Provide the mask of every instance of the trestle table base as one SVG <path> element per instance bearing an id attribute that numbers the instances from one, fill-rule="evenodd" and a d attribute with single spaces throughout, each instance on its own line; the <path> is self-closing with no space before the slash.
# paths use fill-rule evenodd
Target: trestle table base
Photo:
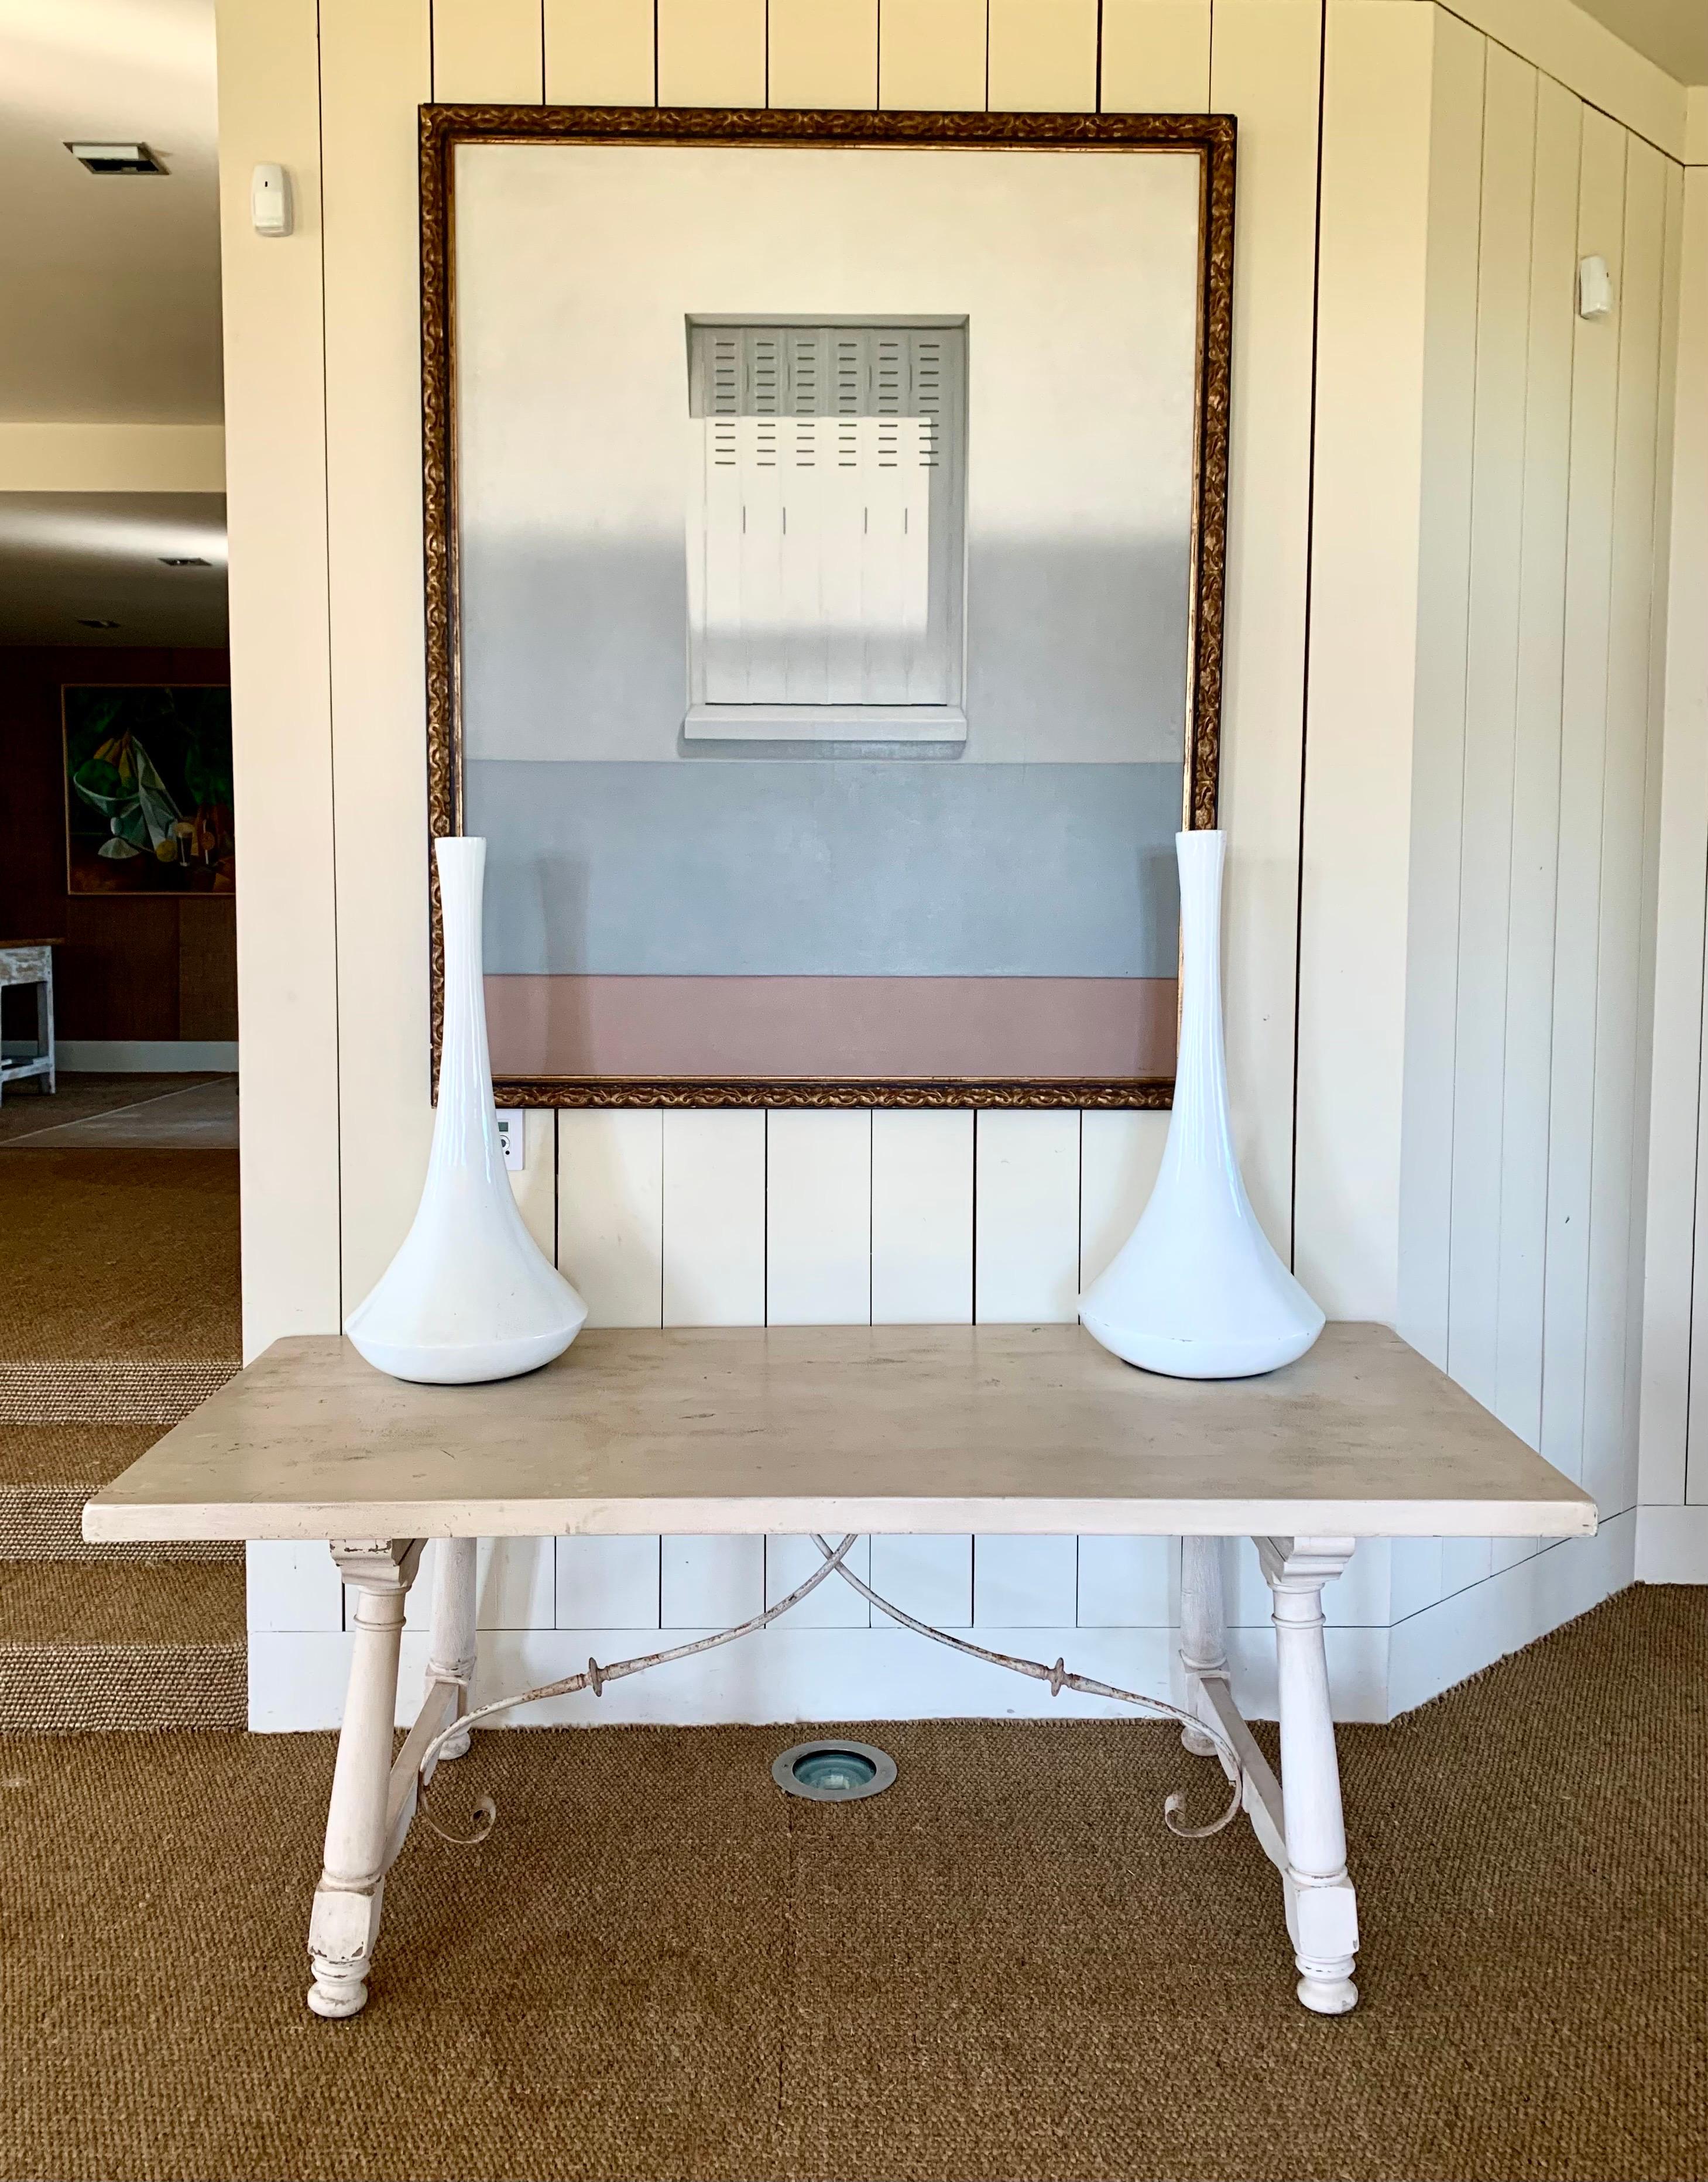
<path id="1" fill-rule="evenodd" d="M 1355 1543 L 1350 1537 L 1266 1538 L 1255 1541 L 1274 1604 L 1282 1774 L 1279 1781 L 1234 1703 L 1228 1675 L 1219 1538 L 1183 1541 L 1180 1657 L 1191 1707 L 1219 1741 L 1188 1725 L 1181 1737 L 1190 1753 L 1219 1758 L 1231 1780 L 1235 1771 L 1222 1745 L 1231 1747 L 1243 1775 L 1243 1808 L 1260 1845 L 1280 1873 L 1301 2004 L 1320 2015 L 1344 2014 L 1358 2001 L 1352 1974 L 1357 1943 L 1355 1894 L 1347 1870 L 1341 1800 L 1324 1642 L 1323 1587 L 1346 1566 Z M 467 1710 L 477 1659 L 475 1539 L 442 1539 L 436 1561 L 431 1642 L 423 1704 L 395 1761 L 390 1758 L 405 1603 L 421 1559 L 422 1540 L 336 1541 L 331 1553 L 354 1602 L 355 1647 L 329 1803 L 323 1867 L 311 1916 L 309 2008 L 324 2019 L 350 2018 L 365 2007 L 387 1873 L 406 1841 L 419 1794 L 438 1763 L 467 1752 L 467 1733 L 445 1740 L 423 1769 L 430 1746 Z"/>

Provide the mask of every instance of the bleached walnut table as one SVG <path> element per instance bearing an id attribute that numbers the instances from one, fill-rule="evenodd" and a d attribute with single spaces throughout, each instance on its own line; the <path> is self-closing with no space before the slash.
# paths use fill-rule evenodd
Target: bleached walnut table
<path id="1" fill-rule="evenodd" d="M 1299 1362 L 1267 1377 L 1214 1384 L 1166 1380 L 1130 1370 L 1072 1326 L 589 1332 L 544 1371 L 499 1385 L 428 1388 L 384 1378 L 334 1337 L 280 1340 L 87 1504 L 84 1535 L 92 1542 L 325 1539 L 356 1602 L 354 1651 L 309 1940 L 316 2013 L 345 2017 L 363 2007 L 384 1886 L 434 1762 L 461 1754 L 476 1657 L 475 1540 L 484 1537 L 712 1533 L 1040 1533 L 1184 1536 L 1181 1657 L 1190 1698 L 1187 1748 L 1219 1756 L 1262 1846 L 1280 1871 L 1302 2002 L 1323 2014 L 1351 2008 L 1357 1938 L 1323 1637 L 1322 1592 L 1364 1537 L 1584 1535 L 1596 1527 L 1592 1501 L 1389 1331 L 1341 1323 Z M 1230 1696 L 1216 1539 L 1252 1536 L 1274 1599 L 1282 1777 L 1276 1780 Z M 421 1713 L 395 1764 L 391 1754 L 401 1621 L 423 1541 L 453 1541 L 438 1559 L 428 1686 Z"/>

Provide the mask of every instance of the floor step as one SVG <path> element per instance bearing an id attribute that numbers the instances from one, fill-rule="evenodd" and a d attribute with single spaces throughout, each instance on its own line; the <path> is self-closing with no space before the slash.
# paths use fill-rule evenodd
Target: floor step
<path id="1" fill-rule="evenodd" d="M 131 1561 L 97 1564 L 29 1560 L 0 1567 L 0 1734 L 243 1727 L 246 1720 L 246 1647 L 244 1632 L 244 1577 L 240 1565 Z"/>
<path id="2" fill-rule="evenodd" d="M 241 1545 L 191 1541 L 174 1545 L 91 1545 L 81 1536 L 82 1509 L 89 1497 L 122 1472 L 161 1437 L 161 1426 L 152 1424 L 0 1424 L 0 1563 L 30 1559 L 241 1561 Z"/>

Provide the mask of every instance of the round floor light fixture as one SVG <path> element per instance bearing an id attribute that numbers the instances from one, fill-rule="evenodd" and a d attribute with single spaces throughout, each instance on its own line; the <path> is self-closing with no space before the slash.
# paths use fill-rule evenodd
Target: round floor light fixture
<path id="1" fill-rule="evenodd" d="M 880 1793 L 893 1783 L 897 1776 L 897 1765 L 887 1753 L 872 1746 L 856 1742 L 828 1740 L 804 1742 L 784 1751 L 772 1762 L 772 1777 L 783 1792 L 821 1803 L 840 1803 L 864 1798 Z"/>

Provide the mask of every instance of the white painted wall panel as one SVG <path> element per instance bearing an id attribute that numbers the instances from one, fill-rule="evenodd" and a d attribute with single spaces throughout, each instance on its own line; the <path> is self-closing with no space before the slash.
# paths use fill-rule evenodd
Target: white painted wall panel
<path id="1" fill-rule="evenodd" d="M 552 104 L 652 104 L 655 100 L 654 0 L 543 0 L 545 97 Z"/>
<path id="2" fill-rule="evenodd" d="M 1589 1294 L 1590 1193 L 1606 750 L 1606 670 L 1619 319 L 1574 322 L 1570 490 L 1567 528 L 1557 909 L 1555 939 L 1550 1110 L 1550 1160 L 1541 1453 L 1572 1477 L 1583 1476 L 1584 1455 L 1584 1409 Z M 1589 108 L 1584 113 L 1578 222 L 1578 251 L 1605 255 L 1615 282 L 1622 287 L 1625 137 L 1616 124 Z"/>
<path id="3" fill-rule="evenodd" d="M 1075 1111 L 981 1110 L 976 1117 L 975 1315 L 980 1323 L 1072 1321 L 1076 1318 L 1079 1248 L 1079 1115 Z"/>
<path id="4" fill-rule="evenodd" d="M 788 1613 L 789 1626 L 819 1628 L 865 1628 L 871 1625 L 871 1609 L 862 1596 L 833 1575 Z M 768 1607 L 800 1585 L 821 1565 L 822 1556 L 810 1537 L 771 1536 L 765 1540 L 765 1601 Z M 847 1556 L 847 1566 L 864 1581 L 871 1581 L 871 1540 L 861 1537 Z M 833 1548 L 841 1540 L 833 1537 L 827 1541 Z"/>
<path id="5" fill-rule="evenodd" d="M 250 1631 L 282 1632 L 340 1630 L 343 1625 L 343 1586 L 327 1544 L 313 1542 L 252 1542 L 246 1549 L 246 1625 Z"/>
<path id="6" fill-rule="evenodd" d="M 765 1539 L 752 1536 L 710 1537 L 666 1535 L 662 1539 L 660 1588 L 661 1625 L 667 1629 L 719 1629 L 739 1623 L 761 1610 L 765 1602 Z"/>
<path id="7" fill-rule="evenodd" d="M 1071 1537 L 1018 1535 L 1009 1537 L 979 1536 L 973 1542 L 973 1620 L 976 1627 L 1060 1627 L 1075 1625 L 1077 1609 L 1077 1540 Z"/>
<path id="8" fill-rule="evenodd" d="M 1504 1079 L 1513 822 L 1513 766 L 1522 542 L 1536 72 L 1500 47 L 1490 47 L 1484 76 L 1468 579 L 1452 1091 L 1448 1367 L 1454 1377 L 1489 1408 L 1495 1399 L 1504 1107 L 1495 1089 Z"/>
<path id="9" fill-rule="evenodd" d="M 778 1110 L 766 1116 L 766 1323 L 772 1324 L 867 1324 L 872 1318 L 872 1116 L 870 1110 Z"/>
<path id="10" fill-rule="evenodd" d="M 878 102 L 884 108 L 945 111 L 982 109 L 987 102 L 987 0 L 879 0 Z"/>
<path id="11" fill-rule="evenodd" d="M 972 1320 L 975 1115 L 971 1112 L 882 1110 L 871 1116 L 871 1316 L 874 1323 L 965 1324 Z"/>
<path id="12" fill-rule="evenodd" d="M 477 1620 L 479 1630 L 551 1629 L 555 1625 L 554 1540 L 507 1538 L 479 1540 L 477 1558 Z M 417 1576 L 406 1600 L 406 1628 L 428 1633 L 431 1627 L 435 1558 L 439 1549 L 439 1542 L 428 1542 L 423 1552 Z"/>
<path id="13" fill-rule="evenodd" d="M 566 1110 L 558 1115 L 558 1263 L 589 1304 L 589 1326 L 659 1326 L 663 1321 L 663 1116 L 657 1109 Z"/>
<path id="14" fill-rule="evenodd" d="M 766 1171 L 766 1114 L 752 1110 L 670 1110 L 662 1116 L 663 1182 L 663 1319 L 666 1325 L 760 1325 L 765 1321 Z"/>
<path id="15" fill-rule="evenodd" d="M 1096 111 L 1098 95 L 1098 20 L 1101 0 L 988 0 L 988 54 L 987 104 L 995 111 Z"/>
<path id="16" fill-rule="evenodd" d="M 1211 101 L 1212 9 L 1209 0 L 1102 0 L 1099 101 L 1103 112 L 1196 113 L 1209 109 Z M 1276 0 L 1262 0 L 1273 8 Z"/>
<path id="17" fill-rule="evenodd" d="M 1081 1293 L 1103 1272 L 1133 1230 L 1148 1202 L 1167 1140 L 1169 1116 L 1167 1112 L 1086 1110 L 1081 1118 L 1080 1172 L 1080 1288 Z"/>
<path id="18" fill-rule="evenodd" d="M 538 104 L 544 99 L 544 53 L 541 0 L 432 0 L 433 97 L 439 102 Z"/>
<path id="19" fill-rule="evenodd" d="M 656 1537 L 562 1537 L 556 1540 L 555 1620 L 558 1627 L 658 1628 L 661 1617 L 661 1540 Z"/>
<path id="20" fill-rule="evenodd" d="M 916 1617 L 940 1628 L 966 1627 L 972 1620 L 972 1539 L 966 1536 L 877 1536 L 871 1541 L 871 1581 L 875 1590 Z M 873 1610 L 873 1625 L 883 1625 L 885 1617 Z"/>
<path id="21" fill-rule="evenodd" d="M 1169 1627 L 1178 1620 L 1180 1542 L 1177 1539 L 1084 1537 L 1077 1543 L 1077 1620 L 1081 1627 Z"/>

